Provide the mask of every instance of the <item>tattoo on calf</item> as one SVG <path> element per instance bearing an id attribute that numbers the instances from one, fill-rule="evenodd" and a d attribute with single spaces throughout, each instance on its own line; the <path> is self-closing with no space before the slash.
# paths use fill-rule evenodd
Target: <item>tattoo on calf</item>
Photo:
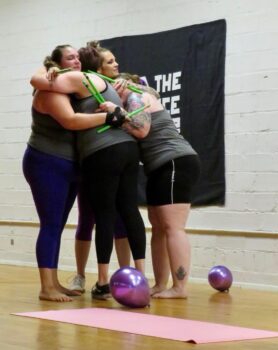
<path id="1" fill-rule="evenodd" d="M 176 272 L 176 276 L 178 279 L 179 280 L 183 280 L 186 276 L 187 274 L 183 266 L 180 266 Z"/>

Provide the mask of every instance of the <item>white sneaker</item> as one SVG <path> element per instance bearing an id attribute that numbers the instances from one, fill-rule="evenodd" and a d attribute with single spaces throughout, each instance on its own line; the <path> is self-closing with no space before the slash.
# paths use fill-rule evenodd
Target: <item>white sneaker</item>
<path id="1" fill-rule="evenodd" d="M 82 276 L 77 274 L 71 281 L 69 287 L 70 290 L 78 291 L 82 293 L 86 292 L 85 291 L 85 281 L 86 283 L 85 277 Z"/>

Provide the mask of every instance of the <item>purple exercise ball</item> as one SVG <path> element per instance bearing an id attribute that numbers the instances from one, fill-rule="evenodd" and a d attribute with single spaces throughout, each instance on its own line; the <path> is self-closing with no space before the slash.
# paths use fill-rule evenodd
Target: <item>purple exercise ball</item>
<path id="1" fill-rule="evenodd" d="M 227 291 L 228 291 L 231 286 L 233 281 L 233 277 L 231 272 L 227 267 L 220 265 L 216 266 L 214 266 L 209 272 L 208 276 L 208 280 L 211 286 L 215 289 L 222 292 Z"/>
<path id="2" fill-rule="evenodd" d="M 115 300 L 121 304 L 128 307 L 133 308 L 138 308 L 148 306 L 150 302 L 150 291 L 147 279 L 145 277 L 140 271 L 132 267 L 124 267 L 119 269 L 111 276 L 110 283 L 110 287 L 111 293 Z"/>

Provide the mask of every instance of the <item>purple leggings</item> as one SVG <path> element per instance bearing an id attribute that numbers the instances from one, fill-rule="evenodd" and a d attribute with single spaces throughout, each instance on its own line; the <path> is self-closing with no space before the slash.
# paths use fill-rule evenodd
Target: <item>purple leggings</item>
<path id="1" fill-rule="evenodd" d="M 36 244 L 36 255 L 39 268 L 57 268 L 58 263 L 61 239 L 62 232 L 66 223 L 70 211 L 76 198 L 77 192 L 79 189 L 78 200 L 79 214 L 77 231 L 76 232 L 76 239 L 86 241 L 92 239 L 92 231 L 95 223 L 93 212 L 86 198 L 86 189 L 80 185 L 79 176 L 79 171 L 77 163 L 44 153 L 28 146 L 23 157 L 23 172 L 31 190 L 40 222 L 40 229 Z M 120 218 L 116 225 L 115 238 L 122 238 L 126 237 L 126 231 Z"/>
<path id="2" fill-rule="evenodd" d="M 36 252 L 38 268 L 57 268 L 58 263 L 61 239 L 62 232 L 68 217 L 70 211 L 76 198 L 78 181 L 77 174 L 78 169 L 76 163 L 65 159 L 46 154 L 28 146 L 23 157 L 23 173 L 31 189 L 40 222 L 40 229 L 36 244 Z"/>

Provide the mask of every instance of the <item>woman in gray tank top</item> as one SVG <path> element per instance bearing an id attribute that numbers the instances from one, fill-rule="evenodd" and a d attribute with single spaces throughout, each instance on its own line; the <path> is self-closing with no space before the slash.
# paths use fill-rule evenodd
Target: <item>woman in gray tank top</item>
<path id="1" fill-rule="evenodd" d="M 152 298 L 187 298 L 186 284 L 188 279 L 190 267 L 190 244 L 185 231 L 186 222 L 189 215 L 192 189 L 197 181 L 200 171 L 200 164 L 198 155 L 188 142 L 179 134 L 169 114 L 163 107 L 159 100 L 149 93 L 139 95 L 128 90 L 121 85 L 114 85 L 124 104 L 125 109 L 129 112 L 144 105 L 150 105 L 144 111 L 132 118 L 131 122 L 126 122 L 123 126 L 127 132 L 139 139 L 140 157 L 144 165 L 144 169 L 147 176 L 147 200 L 149 219 L 152 226 L 152 236 L 151 243 L 153 267 L 155 279 L 155 284 L 151 290 Z M 108 102 L 101 106 L 106 111 L 114 108 L 113 104 Z M 167 285 L 170 272 L 172 276 L 173 284 L 168 290 Z"/>
<path id="2" fill-rule="evenodd" d="M 36 254 L 41 280 L 41 290 L 39 294 L 39 299 L 54 301 L 72 301 L 71 295 L 79 294 L 62 287 L 59 282 L 57 274 L 59 252 L 61 235 L 69 213 L 75 200 L 78 186 L 79 168 L 77 160 L 75 141 L 75 134 L 72 130 L 84 129 L 103 124 L 106 118 L 106 113 L 86 114 L 75 113 L 70 103 L 70 98 L 66 95 L 44 91 L 35 91 L 32 107 L 32 130 L 23 159 L 23 169 L 25 177 L 31 189 L 40 221 L 40 229 L 36 245 Z M 78 53 L 75 49 L 68 45 L 63 45 L 55 48 L 51 56 L 63 68 L 69 67 L 75 70 L 80 70 L 81 66 Z M 43 73 L 46 77 L 46 72 L 44 68 Z M 84 218 L 81 214 L 84 223 Z"/>
<path id="3" fill-rule="evenodd" d="M 108 269 L 113 246 L 113 235 L 114 225 L 117 209 L 126 227 L 135 266 L 139 271 L 144 272 L 145 247 L 146 243 L 144 224 L 137 206 L 137 177 L 139 158 L 137 143 L 134 138 L 121 129 L 111 128 L 106 132 L 102 134 L 95 129 L 84 131 L 78 133 L 78 148 L 83 174 L 87 178 L 88 193 L 96 216 L 96 247 L 98 263 L 98 281 L 92 291 L 92 298 L 103 299 L 109 298 L 109 284 Z M 70 72 L 59 76 L 50 84 L 44 75 L 36 75 L 31 81 L 35 87 L 41 90 L 55 91 L 75 95 L 74 108 L 79 112 L 94 113 L 98 105 L 83 83 L 84 75 L 78 72 Z M 98 91 L 102 92 L 114 101 L 114 105 L 122 104 L 114 89 L 108 85 L 97 75 L 88 75 Z M 107 116 L 106 121 L 113 123 L 116 112 L 115 108 Z M 87 60 L 94 59 L 92 51 L 88 50 Z"/>
<path id="4" fill-rule="evenodd" d="M 93 70 L 109 78 L 116 79 L 119 75 L 119 65 L 117 62 L 116 58 L 110 50 L 100 45 L 99 41 L 91 41 L 87 43 L 87 48 L 81 48 L 79 51 L 83 66 L 83 70 Z M 77 281 L 77 283 L 73 283 L 78 286 L 78 282 L 78 281 L 82 281 L 82 276 L 80 279 L 80 274 L 85 277 L 85 270 L 87 259 L 89 255 L 91 241 L 88 239 L 87 230 L 78 230 L 78 234 L 76 237 L 75 245 L 77 269 L 77 274 L 73 279 L 73 281 Z M 121 266 L 130 266 L 130 248 L 125 229 L 124 230 L 122 220 L 117 220 L 118 224 L 116 225 L 115 236 L 114 242 L 120 267 Z M 99 58 L 95 66 L 91 60 L 83 59 L 83 56 L 87 56 L 88 48 L 93 51 Z M 147 86 L 142 86 L 142 81 L 135 82 L 141 85 L 137 86 L 141 89 L 145 89 L 159 97 L 158 92 Z M 87 190 L 83 185 L 83 189 L 87 192 Z M 122 80 L 124 85 L 127 81 Z M 144 193 L 142 198 L 145 198 Z M 140 198 L 140 193 L 138 195 Z"/>

